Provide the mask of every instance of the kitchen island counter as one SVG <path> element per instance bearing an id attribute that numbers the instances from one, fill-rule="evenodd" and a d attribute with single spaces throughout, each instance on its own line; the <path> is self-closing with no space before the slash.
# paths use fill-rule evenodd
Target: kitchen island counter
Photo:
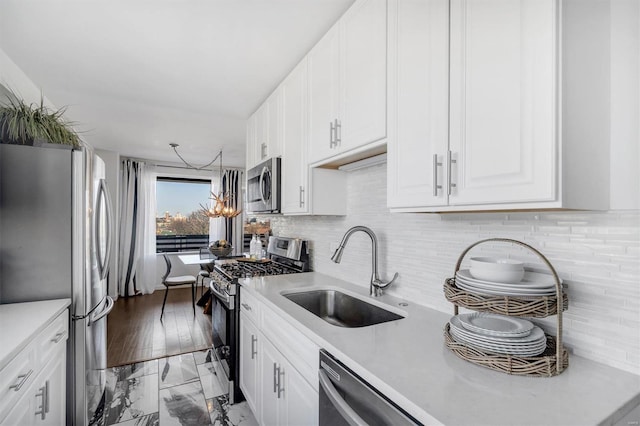
<path id="1" fill-rule="evenodd" d="M 321 347 L 326 350 L 421 422 L 427 424 L 472 425 L 569 425 L 614 424 L 640 403 L 640 376 L 570 354 L 568 369 L 558 376 L 546 378 L 512 376 L 475 365 L 458 358 L 444 346 L 443 328 L 452 316 L 387 294 L 377 298 L 369 297 L 367 288 L 354 285 L 320 273 L 306 273 L 253 278 L 241 280 L 242 290 L 249 292 Z M 320 288 L 332 288 L 355 294 L 375 304 L 385 304 L 395 311 L 401 310 L 405 318 L 368 327 L 346 328 L 332 325 L 282 296 L 282 292 L 311 290 Z"/>
<path id="2" fill-rule="evenodd" d="M 32 302 L 5 304 L 0 305 L 0 369 L 4 368 L 20 351 L 26 347 L 29 342 L 50 324 L 50 322 L 70 306 L 71 300 L 69 298 Z"/>

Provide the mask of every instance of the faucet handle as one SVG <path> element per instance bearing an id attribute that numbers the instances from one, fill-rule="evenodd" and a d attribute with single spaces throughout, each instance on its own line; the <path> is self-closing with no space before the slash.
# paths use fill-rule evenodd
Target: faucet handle
<path id="1" fill-rule="evenodd" d="M 379 279 L 374 279 L 372 282 L 373 286 L 374 286 L 380 289 L 383 289 L 387 287 L 395 281 L 399 276 L 400 275 L 396 272 L 391 280 L 387 282 L 385 282 Z"/>

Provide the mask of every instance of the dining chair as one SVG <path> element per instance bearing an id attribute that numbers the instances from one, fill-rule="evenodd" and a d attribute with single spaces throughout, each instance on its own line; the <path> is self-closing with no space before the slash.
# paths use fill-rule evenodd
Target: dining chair
<path id="1" fill-rule="evenodd" d="M 163 315 L 165 306 L 167 298 L 169 287 L 174 286 L 190 284 L 191 285 L 192 295 L 193 312 L 195 317 L 195 289 L 196 277 L 189 275 L 170 277 L 171 270 L 172 266 L 170 258 L 167 254 L 163 254 L 166 264 L 166 271 L 163 277 L 162 282 L 165 286 L 165 293 L 162 307 L 161 318 L 161 322 Z"/>

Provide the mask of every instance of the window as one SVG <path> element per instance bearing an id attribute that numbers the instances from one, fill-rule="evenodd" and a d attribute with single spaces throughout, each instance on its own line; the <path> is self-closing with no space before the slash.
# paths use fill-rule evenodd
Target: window
<path id="1" fill-rule="evenodd" d="M 202 212 L 200 204 L 206 204 L 210 196 L 211 186 L 211 180 L 158 177 L 156 188 L 156 253 L 195 250 L 207 246 L 209 241 L 209 218 Z"/>

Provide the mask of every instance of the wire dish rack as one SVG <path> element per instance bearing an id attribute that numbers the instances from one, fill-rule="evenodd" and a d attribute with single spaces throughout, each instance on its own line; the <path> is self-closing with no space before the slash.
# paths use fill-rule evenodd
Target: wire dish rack
<path id="1" fill-rule="evenodd" d="M 511 316 L 542 318 L 556 315 L 556 336 L 546 334 L 547 342 L 545 351 L 540 355 L 533 357 L 522 357 L 511 355 L 490 353 L 464 344 L 453 339 L 448 322 L 444 328 L 445 345 L 460 358 L 482 366 L 514 375 L 549 377 L 558 375 L 568 367 L 568 351 L 562 345 L 562 312 L 568 308 L 568 299 L 556 271 L 547 258 L 534 248 L 527 244 L 517 240 L 502 238 L 492 238 L 475 242 L 464 250 L 458 258 L 455 268 L 454 277 L 446 279 L 444 283 L 444 291 L 446 299 L 454 304 L 454 314 L 457 315 L 460 306 L 473 310 Z M 464 258 L 471 249 L 477 246 L 489 242 L 501 242 L 510 243 L 524 247 L 537 255 L 551 272 L 555 283 L 555 295 L 549 296 L 531 296 L 523 297 L 486 295 L 469 292 L 456 286 L 456 275 Z"/>

